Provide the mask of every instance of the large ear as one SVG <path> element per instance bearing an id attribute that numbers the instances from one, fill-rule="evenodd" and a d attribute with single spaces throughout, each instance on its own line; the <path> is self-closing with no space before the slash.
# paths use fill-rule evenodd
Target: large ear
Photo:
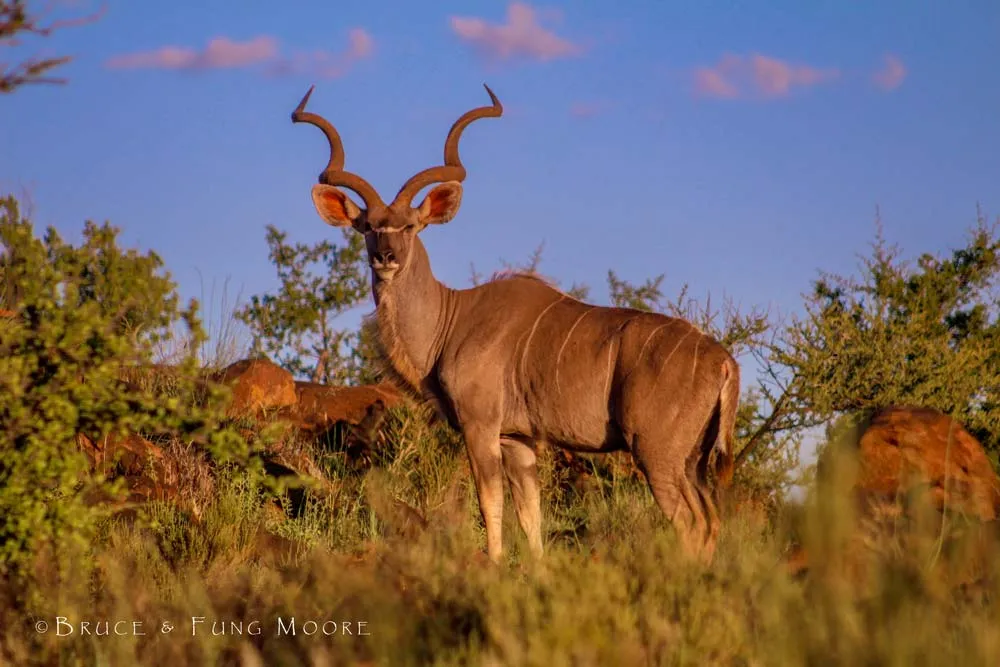
<path id="1" fill-rule="evenodd" d="M 329 224 L 336 227 L 354 226 L 363 212 L 343 191 L 333 186 L 322 184 L 317 184 L 312 187 L 312 196 L 315 207 L 320 216 Z"/>
<path id="2" fill-rule="evenodd" d="M 461 202 L 463 190 L 461 183 L 457 181 L 450 181 L 440 184 L 430 190 L 417 210 L 419 221 L 425 225 L 446 223 L 453 219 L 458 212 Z"/>

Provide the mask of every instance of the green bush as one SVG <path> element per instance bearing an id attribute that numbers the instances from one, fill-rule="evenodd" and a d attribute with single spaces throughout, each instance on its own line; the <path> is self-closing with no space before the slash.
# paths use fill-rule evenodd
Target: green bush
<path id="1" fill-rule="evenodd" d="M 877 237 L 857 276 L 821 275 L 806 298 L 805 315 L 790 323 L 773 358 L 795 382 L 788 408 L 812 423 L 823 423 L 839 415 L 899 404 L 935 408 L 961 421 L 983 444 L 996 467 L 1000 453 L 1000 299 L 997 289 L 1000 273 L 1000 229 L 980 216 L 964 247 L 940 254 L 922 253 L 915 262 L 903 261 L 900 249 Z"/>
<path id="2" fill-rule="evenodd" d="M 343 246 L 324 240 L 313 245 L 286 242 L 287 234 L 269 225 L 266 234 L 270 259 L 275 267 L 280 284 L 278 292 L 254 296 L 234 315 L 249 328 L 253 336 L 253 346 L 256 352 L 265 353 L 299 378 L 330 384 L 358 383 L 372 380 L 373 376 L 364 352 L 366 342 L 359 332 L 337 326 L 338 318 L 351 309 L 367 302 L 370 293 L 368 268 L 364 256 L 364 238 L 350 230 L 343 231 Z"/>
<path id="3" fill-rule="evenodd" d="M 205 392 L 193 354 L 175 368 L 174 389 L 168 397 L 122 382 L 123 369 L 150 364 L 154 346 L 172 339 L 182 324 L 186 343 L 197 343 L 203 336 L 195 302 L 181 310 L 175 287 L 157 255 L 117 247 L 117 228 L 86 223 L 80 246 L 69 245 L 51 228 L 39 239 L 30 222 L 21 218 L 14 198 L 0 199 L 0 241 L 3 253 L 0 267 L 5 283 L 17 287 L 7 293 L 16 316 L 0 332 L 0 575 L 27 583 L 38 576 L 78 576 L 92 546 L 96 521 L 103 510 L 91 500 L 103 493 L 119 494 L 122 489 L 89 474 L 89 464 L 77 445 L 78 435 L 95 439 L 130 432 L 153 437 L 199 441 L 219 463 L 238 462 L 253 470 L 254 459 L 247 444 L 231 430 L 219 428 L 221 389 L 210 389 L 204 406 L 193 400 L 197 392 Z"/>

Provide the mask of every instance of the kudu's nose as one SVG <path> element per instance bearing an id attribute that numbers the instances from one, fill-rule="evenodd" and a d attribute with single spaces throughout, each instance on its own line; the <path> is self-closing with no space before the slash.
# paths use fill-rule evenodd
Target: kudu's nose
<path id="1" fill-rule="evenodd" d="M 375 252 L 373 256 L 373 261 L 378 263 L 385 264 L 391 263 L 395 260 L 394 255 L 392 251 L 387 249 L 387 250 Z"/>

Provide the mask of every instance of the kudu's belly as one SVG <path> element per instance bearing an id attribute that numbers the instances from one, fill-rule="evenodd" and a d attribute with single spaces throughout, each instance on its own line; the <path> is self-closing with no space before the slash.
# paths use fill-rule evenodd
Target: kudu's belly
<path id="1" fill-rule="evenodd" d="M 541 348 L 537 359 L 530 359 L 519 381 L 505 391 L 505 417 L 502 431 L 506 434 L 522 436 L 576 451 L 604 452 L 624 449 L 627 445 L 614 418 L 611 398 L 615 389 L 614 378 L 618 361 L 615 346 L 608 344 L 561 355 L 557 366 L 554 362 L 557 350 L 546 356 Z"/>

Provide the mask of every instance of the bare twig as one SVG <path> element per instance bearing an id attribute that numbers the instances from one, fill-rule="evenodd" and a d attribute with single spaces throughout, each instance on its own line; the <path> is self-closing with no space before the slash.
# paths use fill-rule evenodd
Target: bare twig
<path id="1" fill-rule="evenodd" d="M 311 380 L 315 383 L 318 383 L 324 379 L 328 380 L 327 373 L 327 369 L 329 357 L 329 352 L 325 348 L 319 355 Z"/>
<path id="2" fill-rule="evenodd" d="M 21 37 L 28 35 L 47 37 L 56 31 L 95 22 L 107 12 L 107 4 L 103 2 L 99 9 L 90 14 L 73 18 L 54 20 L 43 26 L 43 17 L 51 11 L 57 3 L 52 2 L 44 9 L 34 14 L 30 14 L 23 0 L 0 0 L 0 46 L 19 46 Z M 4 62 L 0 62 L 0 92 L 9 93 L 26 84 L 65 84 L 65 78 L 46 76 L 49 70 L 65 64 L 71 60 L 70 56 L 59 57 L 43 58 L 33 57 L 11 66 Z"/>
<path id="3" fill-rule="evenodd" d="M 784 411 L 789 395 L 789 390 L 787 387 L 785 390 L 773 405 L 771 412 L 768 416 L 755 431 L 735 459 L 735 466 L 738 467 L 743 464 L 750 455 L 756 450 L 767 435 L 791 428 L 775 427 L 778 421 L 784 417 Z"/>

